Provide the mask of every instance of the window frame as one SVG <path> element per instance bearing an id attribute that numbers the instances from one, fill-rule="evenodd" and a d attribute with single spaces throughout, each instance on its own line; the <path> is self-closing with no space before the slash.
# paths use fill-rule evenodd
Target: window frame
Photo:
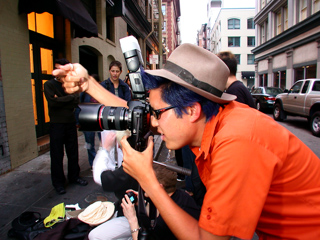
<path id="1" fill-rule="evenodd" d="M 247 29 L 255 29 L 255 26 L 253 18 L 248 18 L 247 21 Z"/>
<path id="2" fill-rule="evenodd" d="M 247 65 L 254 65 L 255 57 L 254 59 L 254 54 L 247 54 Z M 253 57 L 253 59 L 250 58 Z"/>
<path id="3" fill-rule="evenodd" d="M 253 36 L 248 36 L 247 39 L 247 46 L 250 47 L 255 47 L 255 37 Z M 249 44 L 249 42 L 252 42 L 254 43 L 252 44 L 253 43 Z M 250 40 L 251 38 L 251 41 Z"/>
<path id="4" fill-rule="evenodd" d="M 241 25 L 240 26 L 240 22 L 241 24 L 240 19 L 236 18 L 231 18 L 229 19 L 228 20 L 228 29 L 231 30 L 229 29 L 234 30 L 239 30 Z M 230 23 L 231 21 L 231 25 Z M 238 21 L 238 25 L 237 23 Z"/>
<path id="5" fill-rule="evenodd" d="M 240 39 L 241 40 L 239 36 L 229 36 L 228 39 L 228 47 L 241 47 L 241 43 Z M 233 45 L 230 45 L 230 40 L 232 40 Z M 238 43 L 239 43 L 239 45 L 235 45 Z"/>

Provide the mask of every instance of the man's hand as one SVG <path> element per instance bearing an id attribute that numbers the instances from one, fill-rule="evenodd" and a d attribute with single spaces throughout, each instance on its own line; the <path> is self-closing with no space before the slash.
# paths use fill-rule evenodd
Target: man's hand
<path id="1" fill-rule="evenodd" d="M 52 74 L 58 78 L 63 82 L 63 86 L 66 92 L 70 94 L 73 93 L 78 92 L 82 92 L 87 90 L 89 86 L 88 82 L 89 76 L 89 75 L 86 69 L 81 65 L 77 63 L 72 63 L 74 64 L 68 63 L 70 64 L 62 65 L 57 69 L 53 70 Z"/>
<path id="2" fill-rule="evenodd" d="M 129 174 L 139 182 L 142 188 L 145 184 L 152 183 L 148 180 L 152 179 L 156 179 L 153 169 L 153 138 L 151 135 L 148 139 L 148 143 L 147 147 L 144 152 L 139 152 L 132 148 L 127 140 L 128 136 L 124 136 L 121 141 L 122 149 L 124 156 L 122 165 L 125 172 Z"/>

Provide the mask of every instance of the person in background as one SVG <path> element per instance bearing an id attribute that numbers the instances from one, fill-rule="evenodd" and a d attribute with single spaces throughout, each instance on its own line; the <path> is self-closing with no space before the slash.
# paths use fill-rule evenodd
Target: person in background
<path id="1" fill-rule="evenodd" d="M 57 77 L 48 81 L 44 84 L 44 93 L 48 103 L 50 122 L 50 146 L 51 168 L 51 177 L 53 185 L 58 194 L 66 194 L 65 185 L 65 177 L 63 168 L 64 146 L 68 160 L 68 179 L 70 183 L 78 184 L 82 186 L 86 186 L 88 182 L 85 180 L 79 177 L 80 169 L 78 161 L 79 161 L 78 150 L 78 138 L 74 111 L 78 104 L 79 100 L 79 94 L 67 94 L 62 87 L 62 80 L 58 77 Z M 60 65 L 64 65 L 70 62 L 66 59 L 63 58 L 55 60 L 55 68 L 59 68 Z"/>
<path id="2" fill-rule="evenodd" d="M 101 83 L 102 86 L 106 89 L 112 93 L 128 102 L 129 101 L 131 100 L 131 92 L 129 87 L 124 81 L 120 79 L 120 76 L 122 72 L 122 64 L 118 61 L 112 61 L 109 66 L 109 68 L 110 78 L 109 78 Z"/>
<path id="3" fill-rule="evenodd" d="M 98 226 L 89 233 L 89 240 L 129 239 L 137 240 L 139 232 L 141 230 L 138 217 L 136 211 L 136 207 L 134 203 L 131 203 L 127 194 L 125 194 L 121 202 L 121 206 L 123 210 L 124 216 L 114 218 Z M 200 213 L 200 209 L 189 195 L 180 189 L 176 189 L 177 179 L 177 173 L 167 169 L 163 166 L 153 164 L 153 168 L 160 185 L 174 202 L 194 218 L 198 220 Z M 157 214 L 156 219 L 156 224 L 153 230 L 147 230 L 149 239 L 170 240 L 177 239 L 170 230 L 162 218 L 161 215 Z M 138 193 L 134 191 L 136 197 Z M 131 189 L 126 192 L 132 191 Z"/>
<path id="4" fill-rule="evenodd" d="M 237 67 L 237 60 L 234 55 L 229 51 L 222 51 L 224 52 L 220 52 L 216 55 L 228 66 L 230 73 L 226 85 L 226 93 L 232 94 L 237 96 L 236 101 L 246 104 L 251 107 L 255 109 L 255 104 L 250 92 L 249 91 L 244 85 L 242 82 L 236 79 Z"/>
<path id="5" fill-rule="evenodd" d="M 95 142 L 95 133 L 97 132 L 89 131 L 83 131 L 85 137 L 85 141 L 86 145 L 85 146 L 87 150 L 88 156 L 88 160 L 91 167 L 92 168 L 93 161 L 96 155 Z M 95 99 L 88 94 L 84 92 L 83 92 L 81 93 L 80 94 L 80 103 L 98 103 Z M 91 74 L 92 77 L 99 83 L 100 83 L 100 79 L 98 75 L 96 74 Z M 101 136 L 99 132 L 98 133 L 99 140 L 101 137 Z"/>

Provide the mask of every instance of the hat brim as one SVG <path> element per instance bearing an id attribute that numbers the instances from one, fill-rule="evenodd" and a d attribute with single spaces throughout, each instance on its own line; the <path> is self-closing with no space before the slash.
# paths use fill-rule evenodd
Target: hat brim
<path id="1" fill-rule="evenodd" d="M 146 73 L 155 76 L 163 77 L 180 85 L 187 88 L 192 91 L 214 102 L 221 104 L 225 104 L 238 98 L 234 95 L 226 93 L 223 93 L 221 97 L 216 96 L 206 91 L 196 87 L 188 83 L 174 74 L 170 72 L 165 69 L 159 69 L 155 70 L 145 70 Z"/>
<path id="2" fill-rule="evenodd" d="M 115 210 L 115 206 L 114 203 L 107 201 L 106 202 L 102 202 L 107 209 L 107 211 L 105 215 L 100 218 L 100 219 L 93 222 L 90 221 L 90 219 L 86 219 L 84 216 L 84 211 L 82 212 L 78 215 L 78 219 L 85 223 L 86 223 L 92 226 L 95 226 L 107 221 L 108 220 L 113 216 Z"/>

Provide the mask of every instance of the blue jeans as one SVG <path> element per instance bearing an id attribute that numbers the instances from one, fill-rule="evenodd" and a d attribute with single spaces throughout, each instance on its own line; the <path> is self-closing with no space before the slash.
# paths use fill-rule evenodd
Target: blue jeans
<path id="1" fill-rule="evenodd" d="M 86 145 L 88 156 L 88 158 L 90 166 L 92 166 L 93 162 L 94 159 L 96 155 L 95 144 L 95 132 L 89 132 L 85 131 L 82 133 L 84 133 Z"/>

